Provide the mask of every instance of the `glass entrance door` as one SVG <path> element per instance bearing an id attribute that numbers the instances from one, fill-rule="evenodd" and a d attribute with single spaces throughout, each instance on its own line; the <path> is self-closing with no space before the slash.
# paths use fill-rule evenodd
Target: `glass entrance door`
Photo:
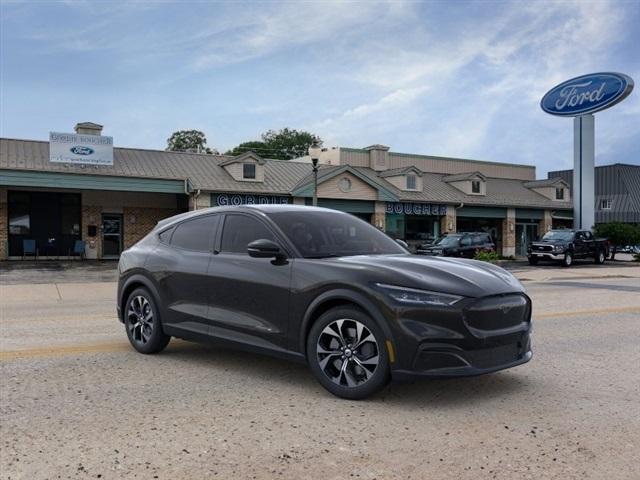
<path id="1" fill-rule="evenodd" d="M 530 242 L 535 241 L 538 236 L 538 224 L 532 224 L 516 223 L 516 256 L 522 257 L 527 255 L 527 248 Z"/>
<path id="2" fill-rule="evenodd" d="M 122 250 L 122 214 L 102 214 L 102 258 L 118 258 Z"/>

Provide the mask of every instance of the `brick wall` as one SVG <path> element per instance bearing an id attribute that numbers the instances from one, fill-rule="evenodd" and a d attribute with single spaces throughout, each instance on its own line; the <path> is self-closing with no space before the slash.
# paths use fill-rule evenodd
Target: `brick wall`
<path id="1" fill-rule="evenodd" d="M 507 218 L 502 221 L 502 250 L 501 254 L 506 257 L 515 256 L 516 239 L 515 228 L 516 214 L 514 208 L 507 208 Z"/>
<path id="2" fill-rule="evenodd" d="M 446 215 L 441 217 L 440 222 L 441 233 L 455 233 L 457 230 L 457 220 L 456 207 L 448 204 L 447 208 Z"/>
<path id="3" fill-rule="evenodd" d="M 81 211 L 81 226 L 82 230 L 81 235 L 86 244 L 85 251 L 86 257 L 89 259 L 101 258 L 101 241 L 100 232 L 102 207 L 98 206 L 89 206 L 83 205 Z M 96 225 L 96 236 L 88 236 L 88 225 Z"/>
<path id="4" fill-rule="evenodd" d="M 124 248 L 128 248 L 144 237 L 156 226 L 157 222 L 163 219 L 177 214 L 179 212 L 175 209 L 161 208 L 148 208 L 124 207 L 123 212 Z"/>

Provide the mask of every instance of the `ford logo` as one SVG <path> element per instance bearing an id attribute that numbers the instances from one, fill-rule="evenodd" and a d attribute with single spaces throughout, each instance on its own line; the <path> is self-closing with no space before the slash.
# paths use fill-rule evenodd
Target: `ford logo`
<path id="1" fill-rule="evenodd" d="M 94 153 L 94 151 L 92 148 L 84 146 L 75 146 L 71 148 L 70 149 L 70 150 L 73 154 L 86 156 L 84 155 L 90 155 Z"/>
<path id="2" fill-rule="evenodd" d="M 541 100 L 541 109 L 550 114 L 560 116 L 578 116 L 596 112 L 610 107 L 618 103 L 628 96 L 633 89 L 634 83 L 630 76 L 618 73 L 604 72 L 585 75 L 568 80 L 558 85 L 547 92 Z"/>

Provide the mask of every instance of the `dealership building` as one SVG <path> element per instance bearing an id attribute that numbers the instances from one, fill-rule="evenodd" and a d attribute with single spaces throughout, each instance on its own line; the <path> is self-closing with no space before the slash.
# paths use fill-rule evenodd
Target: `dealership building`
<path id="1" fill-rule="evenodd" d="M 113 138 L 102 136 L 102 126 L 88 122 L 76 124 L 76 134 L 51 133 L 49 141 L 0 138 L 0 259 L 20 259 L 34 245 L 40 258 L 66 258 L 81 239 L 86 258 L 113 259 L 149 232 L 159 220 L 184 211 L 223 205 L 287 203 L 311 205 L 314 189 L 312 166 L 308 157 L 287 161 L 266 159 L 252 152 L 231 156 L 113 147 Z M 528 242 L 554 226 L 571 226 L 572 204 L 569 182 L 561 177 L 536 180 L 535 166 L 397 153 L 382 144 L 361 148 L 326 148 L 320 155 L 317 192 L 319 205 L 353 214 L 411 245 L 422 243 L 447 232 L 484 231 L 490 232 L 503 256 L 523 256 Z"/>

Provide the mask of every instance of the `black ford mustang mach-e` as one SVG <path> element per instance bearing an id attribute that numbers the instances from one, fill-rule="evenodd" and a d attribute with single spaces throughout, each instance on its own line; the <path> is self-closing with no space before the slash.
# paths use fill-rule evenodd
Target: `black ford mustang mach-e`
<path id="1" fill-rule="evenodd" d="M 117 310 L 132 346 L 141 353 L 157 353 L 165 348 L 171 337 L 221 344 L 306 362 L 320 383 L 333 394 L 352 399 L 365 398 L 383 387 L 389 380 L 419 376 L 459 376 L 489 373 L 530 361 L 531 302 L 519 281 L 506 271 L 494 265 L 471 260 L 415 256 L 373 226 L 349 214 L 321 208 L 287 205 L 282 206 L 258 205 L 237 207 L 222 207 L 186 213 L 161 221 L 150 234 L 122 254 L 120 259 Z"/>

